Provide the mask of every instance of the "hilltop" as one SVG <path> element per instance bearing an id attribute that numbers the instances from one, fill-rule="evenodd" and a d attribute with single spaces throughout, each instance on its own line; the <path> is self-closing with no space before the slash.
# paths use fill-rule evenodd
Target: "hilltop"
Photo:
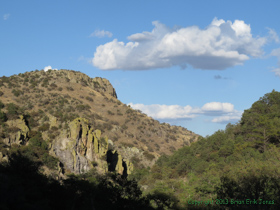
<path id="1" fill-rule="evenodd" d="M 38 70 L 8 77 L 0 77 L 1 122 L 0 136 L 1 150 L 0 159 L 8 158 L 8 151 L 17 150 L 29 150 L 24 148 L 33 148 L 32 152 L 47 164 L 61 173 L 82 173 L 94 168 L 101 172 L 116 171 L 122 174 L 130 174 L 134 168 L 145 168 L 153 165 L 162 154 L 168 155 L 180 148 L 198 140 L 198 135 L 182 127 L 161 123 L 144 114 L 140 110 L 135 110 L 118 100 L 116 91 L 108 80 L 100 77 L 92 78 L 80 72 L 69 70 L 56 70 L 42 71 Z"/>

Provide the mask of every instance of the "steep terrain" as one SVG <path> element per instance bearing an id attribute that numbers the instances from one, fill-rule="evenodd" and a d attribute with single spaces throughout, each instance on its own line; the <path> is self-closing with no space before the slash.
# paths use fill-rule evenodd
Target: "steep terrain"
<path id="1" fill-rule="evenodd" d="M 197 140 L 199 136 L 184 128 L 159 122 L 119 101 L 115 90 L 107 79 L 101 78 L 91 78 L 80 72 L 69 70 L 59 70 L 37 71 L 12 76 L 0 78 L 0 120 L 1 124 L 0 135 L 0 159 L 7 159 L 8 151 L 21 150 L 27 154 L 35 156 L 44 162 L 48 167 L 58 171 L 62 176 L 65 172 L 78 174 L 88 171 L 93 168 L 101 172 L 112 171 L 127 175 L 135 168 L 144 168 L 153 165 L 161 154 L 170 154 L 176 150 Z"/>

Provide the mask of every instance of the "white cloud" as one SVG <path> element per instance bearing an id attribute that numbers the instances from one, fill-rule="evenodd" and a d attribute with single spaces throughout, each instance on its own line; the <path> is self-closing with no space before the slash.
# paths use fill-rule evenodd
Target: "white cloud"
<path id="1" fill-rule="evenodd" d="M 234 105 L 230 103 L 213 102 L 209 102 L 211 103 L 206 103 L 201 109 L 205 112 L 232 112 L 234 109 Z"/>
<path id="2" fill-rule="evenodd" d="M 166 105 L 154 104 L 150 105 L 138 104 L 129 103 L 128 106 L 129 104 L 132 108 L 141 110 L 141 111 L 149 116 L 150 116 L 157 119 L 173 119 L 190 118 L 194 118 L 195 116 L 195 110 L 190 106 L 189 105 L 184 107 L 177 105 Z"/>
<path id="3" fill-rule="evenodd" d="M 211 122 L 218 123 L 223 123 L 236 122 L 241 118 L 242 112 L 235 110 L 233 104 L 229 103 L 214 102 L 210 102 L 203 105 L 201 108 L 197 107 L 192 107 L 188 105 L 183 107 L 178 105 L 166 105 L 154 104 L 150 105 L 138 104 L 128 103 L 132 108 L 141 110 L 144 113 L 153 118 L 161 120 L 170 120 L 191 119 L 196 117 L 200 115 L 211 116 L 217 116 L 211 120 Z"/>
<path id="4" fill-rule="evenodd" d="M 225 124 L 232 122 L 236 122 L 241 119 L 241 115 L 238 113 L 234 113 L 237 115 L 229 115 L 217 117 L 212 120 L 212 122 L 216 123 L 220 123 Z"/>
<path id="5" fill-rule="evenodd" d="M 271 54 L 269 55 L 274 56 L 276 56 L 278 61 L 278 67 L 272 70 L 272 72 L 274 72 L 276 76 L 279 76 L 280 78 L 280 48 L 272 50 Z"/>
<path id="6" fill-rule="evenodd" d="M 10 17 L 10 14 L 4 14 L 3 19 L 6 20 Z"/>
<path id="7" fill-rule="evenodd" d="M 215 18 L 209 26 L 205 29 L 201 29 L 196 26 L 192 26 L 183 28 L 175 28 L 171 29 L 157 21 L 153 21 L 154 29 L 150 32 L 145 31 L 128 36 L 129 42 L 125 43 L 121 42 L 116 39 L 103 45 L 97 47 L 92 60 L 93 65 L 103 70 L 112 70 L 116 69 L 131 70 L 144 70 L 149 69 L 164 68 L 172 66 L 179 66 L 183 67 L 189 65 L 199 69 L 207 69 L 222 70 L 235 65 L 241 65 L 252 56 L 257 57 L 263 55 L 262 46 L 267 42 L 267 38 L 261 37 L 257 38 L 253 38 L 250 26 L 240 19 L 233 22 Z"/>
<path id="8" fill-rule="evenodd" d="M 89 36 L 92 37 L 96 37 L 100 38 L 108 36 L 106 37 L 112 37 L 113 34 L 111 32 L 102 30 L 96 30 Z"/>
<path id="9" fill-rule="evenodd" d="M 276 76 L 280 77 L 280 68 L 276 68 L 271 71 L 274 72 Z"/>
<path id="10" fill-rule="evenodd" d="M 57 69 L 52 69 L 52 67 L 50 66 L 46 66 L 45 68 L 44 66 L 44 70 L 45 72 L 51 69 L 52 70 L 59 70 Z"/>

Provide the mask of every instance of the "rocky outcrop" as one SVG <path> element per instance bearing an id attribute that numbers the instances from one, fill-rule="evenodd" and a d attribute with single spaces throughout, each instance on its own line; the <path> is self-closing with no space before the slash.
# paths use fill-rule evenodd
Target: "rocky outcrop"
<path id="1" fill-rule="evenodd" d="M 52 145 L 52 153 L 60 159 L 60 160 L 69 171 L 73 173 L 79 174 L 87 171 L 94 167 L 93 162 L 97 163 L 99 170 L 104 172 L 111 171 L 115 171 L 121 174 L 130 174 L 133 169 L 133 165 L 127 160 L 122 159 L 121 155 L 116 152 L 117 151 L 108 150 L 109 143 L 107 137 L 101 137 L 101 130 L 95 130 L 89 126 L 87 119 L 81 118 L 76 118 L 75 120 L 69 123 L 69 132 L 67 136 L 62 136 L 57 138 Z"/>
<path id="2" fill-rule="evenodd" d="M 7 121 L 8 126 L 12 129 L 11 133 L 10 133 L 9 137 L 5 138 L 3 141 L 6 145 L 10 146 L 13 144 L 21 144 L 25 141 L 26 141 L 29 131 L 29 129 L 27 125 L 23 116 L 21 115 L 20 114 L 20 118 L 15 120 L 11 120 Z"/>
<path id="3" fill-rule="evenodd" d="M 47 114 L 47 116 L 49 119 L 50 124 L 50 128 L 53 127 L 58 127 L 58 122 L 57 118 L 49 114 Z"/>
<path id="4" fill-rule="evenodd" d="M 115 90 L 111 84 L 108 80 L 104 78 L 97 77 L 92 79 L 94 89 L 98 91 L 99 92 L 108 93 L 112 96 L 116 98 L 117 98 L 117 95 Z"/>
<path id="5" fill-rule="evenodd" d="M 133 164 L 127 159 L 122 158 L 121 154 L 120 154 L 115 150 L 109 150 L 107 153 L 107 162 L 109 163 L 108 170 L 110 171 L 114 171 L 125 176 L 130 175 L 133 170 Z"/>
<path id="6" fill-rule="evenodd" d="M 111 84 L 107 79 L 99 77 L 93 78 L 91 78 L 85 74 L 78 72 L 66 70 L 61 70 L 58 72 L 64 72 L 69 80 L 69 82 L 76 83 L 80 83 L 86 86 L 88 86 L 97 91 L 101 93 L 108 94 L 116 98 L 117 98 L 117 95 L 115 90 Z"/>

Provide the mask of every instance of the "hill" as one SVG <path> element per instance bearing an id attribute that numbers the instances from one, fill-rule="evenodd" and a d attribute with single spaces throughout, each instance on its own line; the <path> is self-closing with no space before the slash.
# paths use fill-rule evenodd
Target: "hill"
<path id="1" fill-rule="evenodd" d="M 274 209 L 278 209 L 280 204 L 280 162 L 280 92 L 274 91 L 266 94 L 253 104 L 250 109 L 244 111 L 240 122 L 235 124 L 228 124 L 225 130 L 219 130 L 212 135 L 206 138 L 202 138 L 188 147 L 184 147 L 176 151 L 171 155 L 168 156 L 164 155 L 159 158 L 154 166 L 149 170 L 135 170 L 131 177 L 137 179 L 140 185 L 145 186 L 145 193 L 164 193 L 179 200 L 180 206 L 184 209 Z"/>
<path id="2" fill-rule="evenodd" d="M 133 168 L 145 168 L 153 165 L 161 154 L 170 154 L 176 150 L 197 140 L 199 136 L 184 128 L 167 124 L 162 124 L 137 110 L 131 108 L 117 99 L 116 91 L 107 79 L 97 77 L 91 78 L 80 72 L 69 70 L 57 70 L 41 71 L 38 70 L 8 77 L 0 77 L 0 120 L 1 124 L 0 135 L 0 159 L 7 159 L 11 151 L 19 150 L 32 158 L 39 159 L 48 167 L 49 173 L 54 173 L 58 170 L 61 177 L 66 173 L 80 174 L 94 168 L 102 173 L 108 171 L 116 171 L 121 174 L 130 174 Z"/>

